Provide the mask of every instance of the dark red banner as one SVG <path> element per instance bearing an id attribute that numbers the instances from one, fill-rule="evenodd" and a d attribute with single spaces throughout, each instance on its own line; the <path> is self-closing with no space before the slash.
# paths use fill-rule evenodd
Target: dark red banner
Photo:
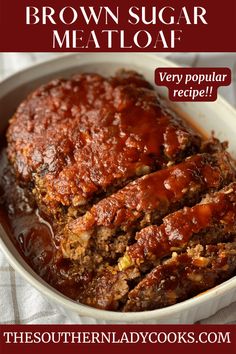
<path id="1" fill-rule="evenodd" d="M 42 352 L 45 354 L 54 352 L 59 353 L 63 353 L 67 352 L 71 354 L 80 352 L 83 353 L 110 353 L 117 354 L 129 352 L 131 354 L 145 351 L 150 354 L 155 353 L 165 354 L 172 352 L 180 352 L 184 354 L 206 353 L 210 354 L 235 353 L 236 349 L 236 334 L 235 327 L 231 325 L 216 325 L 212 326 L 192 325 L 182 325 L 178 326 L 170 325 L 88 325 L 56 325 L 52 326 L 48 325 L 30 325 L 24 326 L 14 325 L 0 325 L 0 350 L 1 354 L 12 354 L 17 353 L 32 354 L 32 352 Z"/>
<path id="2" fill-rule="evenodd" d="M 228 68 L 157 68 L 155 71 L 155 83 L 160 86 L 164 86 L 168 87 L 169 91 L 169 99 L 172 101 L 178 101 L 187 102 L 192 101 L 196 102 L 201 101 L 215 101 L 217 98 L 217 91 L 220 86 L 226 86 L 230 85 L 231 81 L 231 70 Z"/>
<path id="3" fill-rule="evenodd" d="M 216 51 L 231 52 L 236 51 L 236 4 L 235 0 L 220 2 L 205 0 L 164 0 L 135 1 L 131 0 L 121 1 L 116 0 L 108 1 L 48 0 L 43 1 L 39 0 L 0 0 L 0 51 L 74 51 L 78 52 L 87 51 L 122 51 L 126 52 L 143 51 L 153 52 L 174 51 L 195 52 L 199 51 L 210 52 Z"/>

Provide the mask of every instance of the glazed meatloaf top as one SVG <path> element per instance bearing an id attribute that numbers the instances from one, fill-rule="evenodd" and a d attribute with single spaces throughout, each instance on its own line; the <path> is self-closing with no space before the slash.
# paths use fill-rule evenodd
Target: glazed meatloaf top
<path id="1" fill-rule="evenodd" d="M 20 106 L 11 120 L 7 135 L 8 143 L 8 155 L 20 180 L 30 184 L 41 208 L 46 214 L 58 216 L 65 212 L 72 216 L 82 214 L 87 208 L 88 204 L 98 199 L 139 176 L 164 167 L 170 163 L 174 163 L 199 150 L 200 140 L 199 136 L 178 117 L 167 109 L 149 83 L 141 76 L 136 73 L 122 71 L 114 77 L 108 79 L 96 74 L 80 74 L 68 80 L 55 80 L 33 92 Z"/>

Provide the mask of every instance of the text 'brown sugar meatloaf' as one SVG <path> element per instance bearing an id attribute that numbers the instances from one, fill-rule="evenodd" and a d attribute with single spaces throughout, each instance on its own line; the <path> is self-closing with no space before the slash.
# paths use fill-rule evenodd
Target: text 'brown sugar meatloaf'
<path id="1" fill-rule="evenodd" d="M 213 138 L 207 141 L 202 137 L 180 117 L 171 111 L 150 84 L 138 73 L 131 71 L 120 71 L 113 77 L 106 78 L 97 74 L 79 74 L 69 79 L 54 80 L 34 91 L 19 107 L 11 120 L 7 133 L 7 155 L 15 175 L 16 184 L 30 196 L 36 206 L 38 218 L 51 227 L 49 236 L 54 249 L 48 257 L 48 265 L 42 273 L 40 262 L 34 264 L 34 269 L 61 292 L 82 303 L 107 310 L 126 311 L 143 311 L 167 306 L 186 299 L 214 286 L 232 276 L 236 269 L 236 196 L 235 163 L 226 150 L 226 145 Z"/>
<path id="2" fill-rule="evenodd" d="M 62 215 L 65 211 L 71 215 L 83 213 L 89 203 L 117 189 L 133 179 L 181 160 L 185 157 L 199 150 L 200 142 L 200 137 L 178 117 L 167 109 L 151 86 L 140 76 L 132 72 L 121 72 L 116 77 L 108 79 L 96 74 L 80 74 L 69 80 L 55 80 L 33 92 L 20 106 L 11 120 L 7 135 L 8 143 L 8 157 L 13 164 L 17 175 L 22 181 L 31 185 L 41 209 L 47 214 Z"/>

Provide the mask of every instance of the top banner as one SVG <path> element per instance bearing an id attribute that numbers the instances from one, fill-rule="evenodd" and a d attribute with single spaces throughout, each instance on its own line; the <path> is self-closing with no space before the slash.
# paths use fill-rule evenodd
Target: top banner
<path id="1" fill-rule="evenodd" d="M 94 52 L 98 51 L 137 52 L 141 51 L 156 52 L 192 52 L 212 52 L 216 51 L 229 52 L 236 52 L 236 0 L 228 0 L 224 2 L 212 0 L 157 0 L 143 1 L 139 0 L 113 1 L 99 0 L 94 1 L 80 0 L 23 0 L 19 1 L 13 0 L 0 0 L 0 51 L 15 51 L 19 52 L 30 51 L 58 51 Z"/>

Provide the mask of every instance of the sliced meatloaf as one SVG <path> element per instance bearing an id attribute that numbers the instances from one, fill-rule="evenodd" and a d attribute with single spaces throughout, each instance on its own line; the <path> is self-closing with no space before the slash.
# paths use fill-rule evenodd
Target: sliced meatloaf
<path id="1" fill-rule="evenodd" d="M 142 311 L 151 310 L 168 306 L 184 300 L 198 294 L 203 291 L 207 290 L 224 281 L 233 275 L 236 269 L 236 242 L 231 243 L 220 243 L 216 245 L 208 245 L 204 247 L 202 245 L 198 245 L 193 248 L 188 248 L 187 252 L 179 255 L 173 253 L 172 257 L 162 264 L 158 266 L 151 272 L 129 293 L 127 302 L 124 307 L 123 311 Z"/>
<path id="2" fill-rule="evenodd" d="M 124 271 L 118 271 L 115 267 L 104 267 L 78 295 L 78 300 L 87 305 L 106 310 L 142 311 L 155 309 L 171 305 L 191 297 L 220 283 L 232 276 L 236 270 L 236 246 L 235 237 L 232 237 L 231 242 L 211 244 L 205 245 L 197 244 L 190 246 L 184 251 L 180 253 L 172 252 L 172 256 L 166 259 L 145 275 L 141 275 L 137 268 L 130 268 Z"/>
<path id="3" fill-rule="evenodd" d="M 120 308 L 127 298 L 127 288 L 131 290 L 138 283 L 142 284 L 142 278 L 152 269 L 159 265 L 168 263 L 168 259 L 174 251 L 175 256 L 185 254 L 187 248 L 195 249 L 208 250 L 215 245 L 228 242 L 233 252 L 233 242 L 236 238 L 236 181 L 220 191 L 212 194 L 203 199 L 201 203 L 196 205 L 191 208 L 185 208 L 169 215 L 165 217 L 162 225 L 158 226 L 150 226 L 141 230 L 136 236 L 137 242 L 129 247 L 127 253 L 120 260 L 118 266 L 108 267 L 103 264 L 98 270 L 92 281 L 80 295 L 79 300 L 84 303 L 88 303 L 88 298 L 92 298 L 91 294 L 96 292 L 96 296 L 93 299 L 93 306 L 105 309 L 115 309 Z M 103 297 L 105 282 L 110 283 L 109 293 L 109 297 Z"/>
<path id="4" fill-rule="evenodd" d="M 83 216 L 69 223 L 65 228 L 62 237 L 61 246 L 64 257 L 81 261 L 83 264 L 83 258 L 92 252 L 92 258 L 96 252 L 102 257 L 115 259 L 125 251 L 127 245 L 131 242 L 136 231 L 150 224 L 160 224 L 163 217 L 169 213 L 180 208 L 185 205 L 192 205 L 199 201 L 202 195 L 208 191 L 213 191 L 219 189 L 233 180 L 235 174 L 233 163 L 227 152 L 224 152 L 211 155 L 207 153 L 190 157 L 183 162 L 179 164 L 157 172 L 144 176 L 127 185 L 127 186 L 96 204 Z"/>
<path id="5" fill-rule="evenodd" d="M 163 219 L 163 223 L 159 226 L 153 225 L 146 227 L 136 234 L 136 240 L 138 241 L 129 247 L 124 257 L 120 260 L 119 267 L 122 270 L 134 264 L 146 268 L 159 263 L 160 259 L 168 255 L 173 251 L 180 251 L 196 240 L 201 240 L 202 244 L 218 242 L 232 235 L 236 235 L 236 183 L 234 182 L 220 191 L 206 197 L 198 204 L 190 208 L 186 207 L 167 216 Z"/>

